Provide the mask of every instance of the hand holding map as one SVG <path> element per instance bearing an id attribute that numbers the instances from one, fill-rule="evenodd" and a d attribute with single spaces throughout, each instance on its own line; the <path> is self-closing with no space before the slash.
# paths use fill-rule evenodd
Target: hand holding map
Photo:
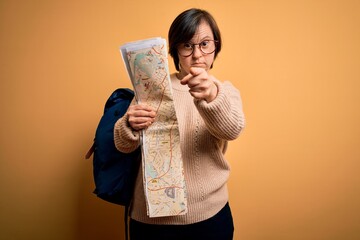
<path id="1" fill-rule="evenodd" d="M 135 105 L 130 105 L 127 111 L 128 121 L 128 122 L 132 129 L 138 131 L 148 127 L 151 124 L 155 121 L 156 113 L 153 108 L 145 104 L 137 104 Z"/>

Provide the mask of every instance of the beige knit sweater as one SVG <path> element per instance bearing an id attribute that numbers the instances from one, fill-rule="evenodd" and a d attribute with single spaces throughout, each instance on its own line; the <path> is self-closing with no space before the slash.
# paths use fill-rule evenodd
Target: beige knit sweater
<path id="1" fill-rule="evenodd" d="M 209 103 L 203 100 L 196 100 L 189 94 L 187 85 L 181 85 L 175 74 L 171 74 L 174 102 L 179 126 L 181 151 L 182 155 L 187 192 L 188 209 L 188 213 L 180 216 L 149 218 L 147 215 L 144 191 L 142 180 L 142 171 L 139 171 L 136 183 L 132 208 L 130 214 L 131 218 L 141 222 L 155 224 L 189 224 L 205 220 L 215 215 L 228 202 L 228 196 L 227 181 L 229 177 L 230 168 L 228 163 L 224 157 L 227 145 L 227 141 L 236 139 L 239 135 L 244 126 L 245 121 L 242 109 L 242 104 L 239 92 L 231 83 L 227 82 L 223 83 L 217 81 L 218 93 L 216 99 Z M 127 118 L 123 117 L 115 123 L 114 136 L 115 144 L 118 149 L 123 152 L 133 152 L 139 145 L 139 133 L 131 129 L 127 123 Z"/>

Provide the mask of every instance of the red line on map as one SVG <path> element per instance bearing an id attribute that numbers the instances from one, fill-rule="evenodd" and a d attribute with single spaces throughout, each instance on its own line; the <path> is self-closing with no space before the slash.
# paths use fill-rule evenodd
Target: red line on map
<path id="1" fill-rule="evenodd" d="M 159 53 L 153 46 L 152 49 L 155 53 L 156 53 L 160 55 L 162 55 L 160 51 Z M 161 45 L 161 49 L 165 48 L 164 47 L 164 45 Z"/>
<path id="2" fill-rule="evenodd" d="M 162 96 L 161 94 L 161 99 L 157 109 L 156 112 L 157 113 L 163 101 L 163 98 L 165 94 L 164 93 L 166 89 L 164 85 L 164 82 L 167 76 L 167 74 L 165 74 L 165 75 L 161 82 L 160 81 L 160 85 L 162 85 L 163 89 Z"/>

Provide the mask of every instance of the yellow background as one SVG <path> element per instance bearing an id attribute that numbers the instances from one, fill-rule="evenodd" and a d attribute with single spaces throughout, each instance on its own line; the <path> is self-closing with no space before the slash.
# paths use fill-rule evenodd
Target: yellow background
<path id="1" fill-rule="evenodd" d="M 159 1 L 71 0 L 56 1 L 44 0 L 0 0 L 0 97 L 1 101 L 0 136 L 0 240 L 48 240 L 123 239 L 123 208 L 101 201 L 93 194 L 92 161 L 83 158 L 90 146 L 107 97 L 116 87 L 131 87 L 117 47 L 127 42 L 157 36 L 167 38 L 167 31 L 173 19 L 182 11 L 191 7 L 205 8 L 215 16 L 222 31 L 225 45 L 214 66 L 213 74 L 223 80 L 230 80 L 241 90 L 248 126 L 239 139 L 231 143 L 227 154 L 232 170 L 229 186 L 231 203 L 236 227 L 235 240 L 347 240 L 360 239 L 360 40 L 360 1 L 356 0 L 238 0 L 234 1 L 200 0 L 187 1 L 163 0 Z"/>

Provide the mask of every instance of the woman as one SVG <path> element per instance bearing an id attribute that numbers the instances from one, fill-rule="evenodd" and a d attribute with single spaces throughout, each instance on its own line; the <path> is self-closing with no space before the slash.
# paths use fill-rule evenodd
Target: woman
<path id="1" fill-rule="evenodd" d="M 181 149 L 187 193 L 188 211 L 185 215 L 151 218 L 147 216 L 146 205 L 142 180 L 142 171 L 139 171 L 134 194 L 134 199 L 130 214 L 130 236 L 132 240 L 142 239 L 198 239 L 210 239 L 223 240 L 232 239 L 234 230 L 232 217 L 228 199 L 227 181 L 229 176 L 229 166 L 224 156 L 227 146 L 227 141 L 236 139 L 245 125 L 241 99 L 238 91 L 231 83 L 218 81 L 210 72 L 214 62 L 221 49 L 222 43 L 219 29 L 213 17 L 206 11 L 198 9 L 189 9 L 180 14 L 173 22 L 169 30 L 168 38 L 169 42 L 169 51 L 174 61 L 175 67 L 178 72 L 171 74 L 174 103 L 179 126 Z M 124 117 L 115 124 L 115 145 L 120 151 L 127 152 L 131 149 L 136 149 L 140 143 L 139 131 L 147 127 L 154 122 L 156 115 L 155 111 L 148 106 L 133 102 Z"/>

